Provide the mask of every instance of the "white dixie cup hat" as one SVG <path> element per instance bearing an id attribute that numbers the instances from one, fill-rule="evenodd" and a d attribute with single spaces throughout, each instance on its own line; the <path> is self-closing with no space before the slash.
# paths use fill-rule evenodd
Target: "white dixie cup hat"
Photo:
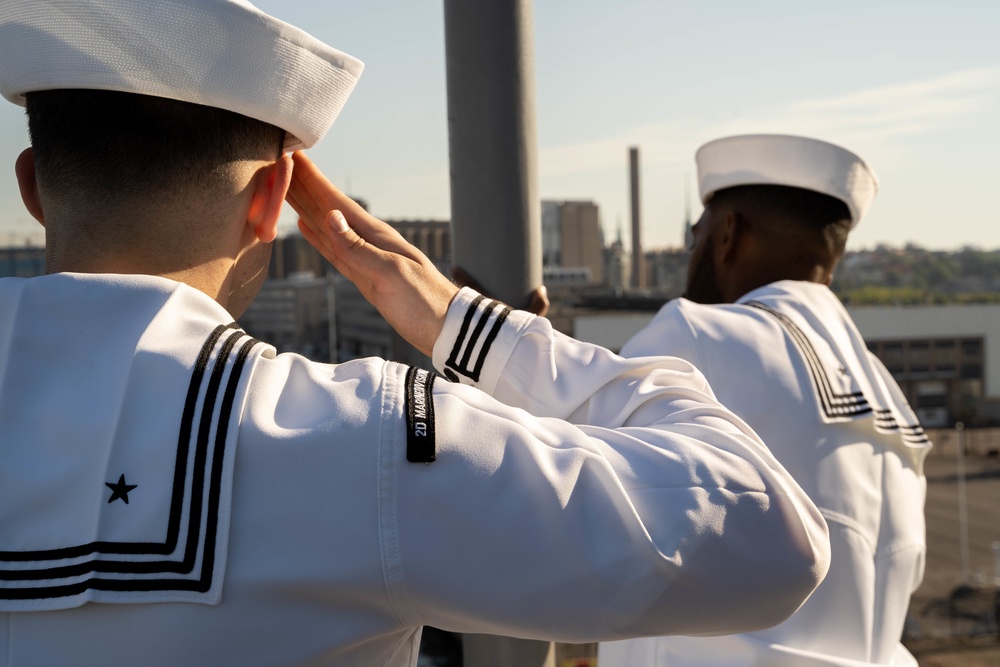
<path id="1" fill-rule="evenodd" d="M 276 126 L 287 131 L 286 150 L 312 147 L 325 135 L 341 110 L 362 72 L 364 63 L 321 42 L 304 31 L 265 14 L 245 0 L 0 0 L 0 96 L 23 107 L 26 92 L 57 89 L 99 89 L 162 97 L 229 110 Z"/>
<path id="2" fill-rule="evenodd" d="M 803 188 L 831 196 L 844 202 L 850 211 L 852 230 L 874 201 L 878 188 L 878 178 L 868 163 L 856 154 L 832 143 L 800 136 L 769 134 L 754 134 L 725 137 L 709 142 L 700 147 L 695 156 L 698 172 L 699 194 L 704 205 L 716 191 L 742 185 L 779 185 Z"/>

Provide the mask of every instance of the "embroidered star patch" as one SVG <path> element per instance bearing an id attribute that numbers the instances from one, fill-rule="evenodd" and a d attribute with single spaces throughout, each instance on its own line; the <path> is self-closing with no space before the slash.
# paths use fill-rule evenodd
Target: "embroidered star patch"
<path id="1" fill-rule="evenodd" d="M 128 493 L 138 487 L 134 484 L 130 485 L 126 484 L 124 474 L 122 474 L 116 484 L 105 483 L 107 487 L 111 489 L 112 493 L 108 501 L 109 504 L 117 499 L 123 500 L 125 504 L 129 504 Z"/>

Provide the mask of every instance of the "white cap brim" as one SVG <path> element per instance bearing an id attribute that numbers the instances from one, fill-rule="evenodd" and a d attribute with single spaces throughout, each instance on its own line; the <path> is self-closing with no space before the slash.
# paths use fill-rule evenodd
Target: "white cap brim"
<path id="1" fill-rule="evenodd" d="M 300 29 L 268 16 L 244 0 L 4 0 L 0 5 L 0 95 L 23 107 L 26 92 L 57 89 L 89 89 L 112 90 L 174 99 L 228 110 L 275 125 L 287 132 L 286 150 L 312 147 L 330 128 L 353 89 L 364 67 L 361 61 L 326 45 Z"/>
<path id="2" fill-rule="evenodd" d="M 844 202 L 850 211 L 852 228 L 858 223 L 873 202 L 878 190 L 878 181 L 873 169 L 859 156 L 837 145 L 811 138 L 787 135 L 756 134 L 726 137 L 706 143 L 696 153 L 699 189 L 702 202 L 706 203 L 715 192 L 727 188 L 744 185 L 781 185 L 807 189 L 831 196 Z"/>

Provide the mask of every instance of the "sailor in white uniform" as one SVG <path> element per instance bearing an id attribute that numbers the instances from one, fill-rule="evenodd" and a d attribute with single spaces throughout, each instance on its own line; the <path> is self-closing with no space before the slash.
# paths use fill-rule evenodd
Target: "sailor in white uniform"
<path id="1" fill-rule="evenodd" d="M 746 424 L 716 401 L 704 377 L 687 362 L 673 358 L 626 359 L 561 336 L 544 320 L 453 286 L 423 255 L 334 189 L 296 148 L 312 146 L 328 129 L 361 72 L 361 63 L 238 0 L 0 0 L 0 94 L 27 107 L 32 146 L 19 156 L 15 169 L 27 209 L 46 227 L 48 276 L 0 280 L 0 665 L 415 665 L 421 627 L 579 642 L 659 633 L 733 632 L 760 628 L 787 619 L 817 585 L 829 565 L 826 523 L 806 495 Z M 276 352 L 232 323 L 260 287 L 285 194 L 302 215 L 304 232 L 447 377 L 377 359 L 330 365 Z"/>
<path id="2" fill-rule="evenodd" d="M 666 354 L 686 359 L 705 374 L 721 401 L 748 422 L 819 507 L 831 530 L 832 560 L 829 575 L 799 611 L 779 626 L 756 632 L 712 638 L 666 637 L 601 644 L 600 667 L 683 667 L 916 665 L 900 641 L 910 596 L 922 578 L 925 553 L 923 460 L 931 445 L 892 377 L 871 353 L 846 311 L 828 286 L 848 234 L 874 199 L 878 182 L 871 168 L 855 154 L 826 142 L 794 136 L 752 135 L 724 138 L 704 145 L 697 154 L 700 191 L 706 210 L 694 228 L 686 298 L 671 301 L 621 351 L 625 357 Z"/>

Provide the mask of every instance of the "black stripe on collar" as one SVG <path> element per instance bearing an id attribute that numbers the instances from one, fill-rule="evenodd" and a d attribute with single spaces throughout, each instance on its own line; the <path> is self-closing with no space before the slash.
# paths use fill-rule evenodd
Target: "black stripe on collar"
<path id="1" fill-rule="evenodd" d="M 760 302 L 752 301 L 744 304 L 768 314 L 776 319 L 798 348 L 807 366 L 823 411 L 827 418 L 848 417 L 855 417 L 872 413 L 872 408 L 862 392 L 838 393 L 833 390 L 832 384 L 816 350 L 804 332 L 786 315 Z"/>
<path id="2" fill-rule="evenodd" d="M 163 542 L 101 542 L 50 550 L 0 552 L 0 599 L 31 600 L 77 595 L 89 589 L 112 591 L 208 591 L 212 585 L 218 535 L 219 510 L 226 442 L 238 385 L 251 350 L 258 343 L 233 325 L 216 327 L 201 348 L 193 369 L 180 424 L 170 510 Z M 187 530 L 181 554 L 177 552 L 185 502 L 185 490 L 192 438 L 195 446 L 191 492 L 187 504 Z M 34 569 L 4 569 L 3 562 L 49 561 L 50 567 Z M 206 374 L 219 341 L 227 333 L 214 361 L 204 394 L 199 401 Z M 133 560 L 128 557 L 159 555 L 173 557 L 160 560 Z M 33 582 L 34 586 L 3 587 L 3 581 Z M 229 374 L 219 402 L 222 381 L 228 367 Z M 94 556 L 98 557 L 67 564 L 63 561 Z M 196 437 L 192 437 L 200 406 L 200 417 Z M 202 536 L 202 511 L 205 515 L 204 540 Z M 114 578 L 95 576 L 100 573 L 118 575 Z M 242 338 L 243 343 L 234 355 L 233 350 Z M 199 572 L 194 571 L 199 559 L 202 565 Z"/>

